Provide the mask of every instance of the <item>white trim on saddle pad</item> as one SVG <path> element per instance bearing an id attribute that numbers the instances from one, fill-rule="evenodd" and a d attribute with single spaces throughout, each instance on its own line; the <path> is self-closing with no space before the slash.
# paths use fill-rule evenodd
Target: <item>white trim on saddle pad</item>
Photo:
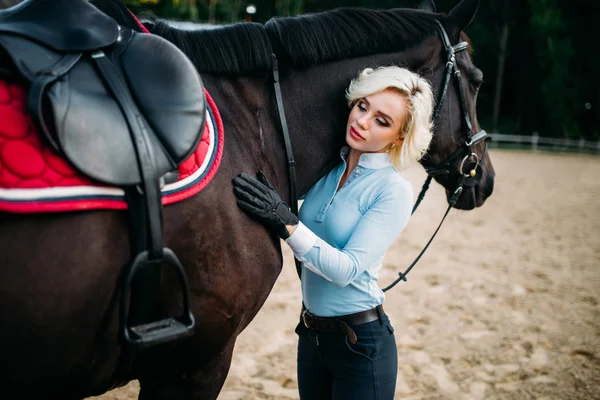
<path id="1" fill-rule="evenodd" d="M 0 188 L 0 211 L 17 212 L 38 212 L 73 211 L 87 209 L 126 209 L 125 194 L 123 189 L 117 187 L 89 186 L 65 186 L 63 187 L 39 188 L 18 188 L 12 189 Z M 200 183 L 211 169 L 217 157 L 218 150 L 222 143 L 219 139 L 219 127 L 222 127 L 219 114 L 216 119 L 211 106 L 206 108 L 206 129 L 208 129 L 208 147 L 206 155 L 199 168 L 190 175 L 183 179 L 166 185 L 161 188 L 163 199 L 163 204 L 169 204 L 177 201 L 182 198 L 169 200 Z M 62 202 L 71 206 L 51 206 Z M 214 112 L 219 113 L 215 106 Z"/>

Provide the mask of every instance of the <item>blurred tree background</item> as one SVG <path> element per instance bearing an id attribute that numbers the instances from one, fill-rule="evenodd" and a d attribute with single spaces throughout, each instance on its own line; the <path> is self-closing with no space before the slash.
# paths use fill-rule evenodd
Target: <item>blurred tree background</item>
<path id="1" fill-rule="evenodd" d="M 482 0 L 475 21 L 467 30 L 474 47 L 474 62 L 484 72 L 485 82 L 479 94 L 478 113 L 481 124 L 489 131 L 511 134 L 531 134 L 536 132 L 541 136 L 593 140 L 600 140 L 600 41 L 594 28 L 600 21 L 600 0 Z M 375 8 L 417 7 L 421 0 L 123 0 L 139 16 L 224 24 L 246 21 L 265 22 L 271 18 L 352 6 Z M 435 0 L 439 12 L 448 12 L 459 0 Z M 0 0 L 0 7 L 15 3 L 20 0 Z M 248 6 L 254 6 L 254 14 L 247 14 Z"/>

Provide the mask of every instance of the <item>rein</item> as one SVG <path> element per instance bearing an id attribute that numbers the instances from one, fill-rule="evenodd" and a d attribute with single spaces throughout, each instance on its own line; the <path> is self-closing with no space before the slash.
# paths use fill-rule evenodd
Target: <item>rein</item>
<path id="1" fill-rule="evenodd" d="M 418 262 L 434 239 L 450 211 L 462 193 L 465 186 L 473 186 L 477 171 L 482 169 L 481 165 L 487 153 L 487 145 L 480 159 L 471 147 L 482 141 L 487 142 L 490 138 L 484 129 L 473 135 L 472 125 L 466 103 L 461 74 L 457 64 L 455 53 L 468 49 L 468 43 L 463 41 L 453 46 L 450 42 L 447 32 L 440 22 L 436 20 L 439 36 L 443 43 L 447 57 L 443 84 L 434 109 L 434 119 L 438 119 L 440 111 L 447 94 L 452 76 L 454 76 L 458 90 L 462 115 L 462 122 L 467 138 L 464 143 L 442 162 L 425 168 L 427 176 L 412 211 L 411 216 L 417 210 L 427 191 L 434 176 L 445 174 L 450 174 L 453 164 L 462 157 L 459 170 L 461 176 L 457 186 L 453 193 L 448 206 L 438 226 L 425 246 L 416 258 L 404 272 L 400 272 L 398 279 L 382 290 L 385 292 L 392 288 L 401 281 L 407 281 L 406 276 Z M 275 55 L 273 55 L 273 76 L 275 93 L 282 131 L 285 143 L 290 184 L 290 195 L 291 209 L 297 216 L 298 210 L 298 200 L 297 196 L 295 163 L 284 109 L 279 80 L 278 62 Z M 301 279 L 301 262 L 295 258 L 295 262 L 298 275 Z"/>

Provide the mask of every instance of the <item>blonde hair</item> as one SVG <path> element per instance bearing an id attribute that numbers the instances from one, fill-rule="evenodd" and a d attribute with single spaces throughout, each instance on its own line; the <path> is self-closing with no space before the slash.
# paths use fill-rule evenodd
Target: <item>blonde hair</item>
<path id="1" fill-rule="evenodd" d="M 423 78 L 407 69 L 394 66 L 388 66 L 375 69 L 368 68 L 362 71 L 350 84 L 346 92 L 346 97 L 351 107 L 356 101 L 369 95 L 387 90 L 395 91 L 405 96 L 408 101 L 407 110 L 407 117 L 397 137 L 404 139 L 400 146 L 390 145 L 386 150 L 394 167 L 399 170 L 407 168 L 413 163 L 421 159 L 427 151 L 433 136 L 433 124 L 432 120 L 433 104 L 433 95 L 429 83 Z"/>

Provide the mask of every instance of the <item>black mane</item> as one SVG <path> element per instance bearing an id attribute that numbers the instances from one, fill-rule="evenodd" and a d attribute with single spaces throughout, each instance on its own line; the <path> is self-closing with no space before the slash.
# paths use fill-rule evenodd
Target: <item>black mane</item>
<path id="1" fill-rule="evenodd" d="M 166 39 L 182 50 L 194 64 L 200 73 L 230 74 L 245 75 L 258 70 L 266 70 L 270 68 L 272 61 L 272 46 L 263 25 L 256 23 L 239 23 L 212 29 L 184 30 L 176 28 L 161 20 L 145 24 L 149 31 Z"/>
<path id="2" fill-rule="evenodd" d="M 297 68 L 347 58 L 359 57 L 377 53 L 400 51 L 415 45 L 436 30 L 436 21 L 441 15 L 412 9 L 375 10 L 358 8 L 342 8 L 331 11 L 294 17 L 278 18 L 270 20 L 265 26 L 279 56 L 284 56 Z"/>
<path id="3" fill-rule="evenodd" d="M 293 17 L 273 18 L 264 25 L 254 23 L 240 23 L 219 28 L 188 31 L 175 28 L 162 21 L 147 24 L 150 31 L 172 42 L 186 53 L 194 63 L 200 72 L 243 75 L 270 68 L 272 61 L 271 55 L 274 51 L 277 56 L 293 66 L 301 68 L 316 64 L 348 58 L 364 56 L 377 53 L 401 51 L 417 44 L 437 29 L 435 21 L 441 15 L 409 9 L 374 10 L 357 8 L 342 8 L 336 10 Z"/>

